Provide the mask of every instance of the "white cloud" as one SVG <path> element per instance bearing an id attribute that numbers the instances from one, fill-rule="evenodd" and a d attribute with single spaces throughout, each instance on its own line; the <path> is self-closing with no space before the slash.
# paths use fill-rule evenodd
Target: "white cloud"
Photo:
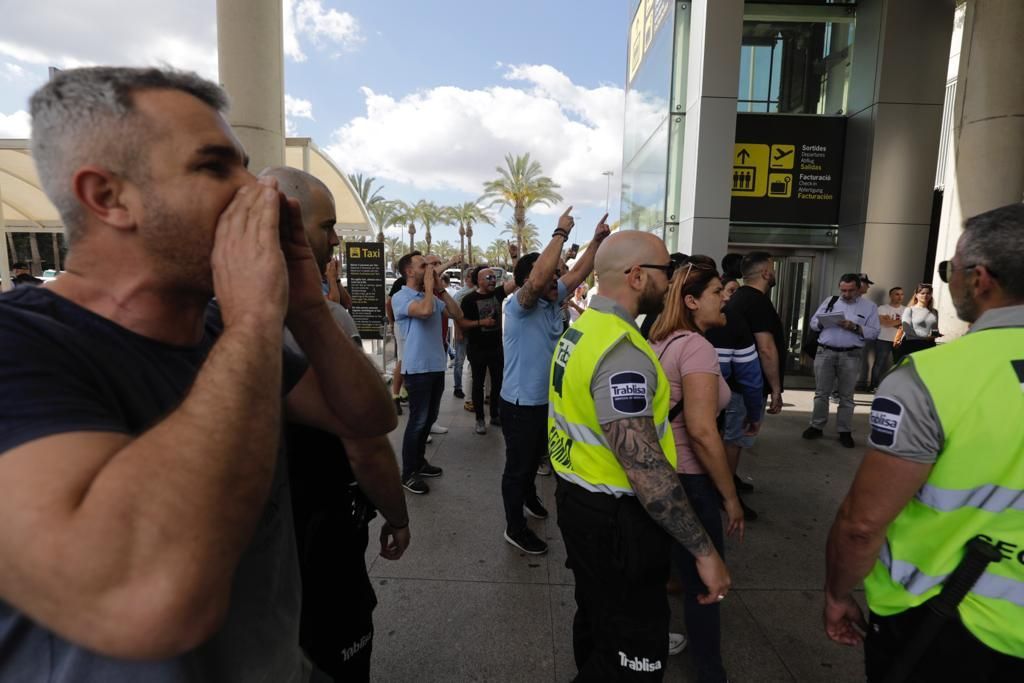
<path id="1" fill-rule="evenodd" d="M 522 83 L 524 87 L 496 86 L 472 91 L 445 85 L 396 98 L 364 88 L 367 112 L 336 130 L 327 150 L 343 168 L 414 186 L 422 190 L 457 190 L 470 193 L 481 193 L 483 181 L 496 177 L 495 167 L 503 164 L 504 155 L 529 153 L 561 187 L 566 203 L 604 205 L 607 182 L 601 171 L 610 170 L 620 177 L 624 100 L 623 89 L 614 87 L 588 88 L 574 84 L 567 76 L 549 65 L 508 66 L 504 76 L 507 81 Z M 538 214 L 557 210 L 538 208 Z"/>
<path id="2" fill-rule="evenodd" d="M 30 116 L 28 112 L 24 110 L 19 110 L 10 115 L 0 114 L 0 138 L 28 138 L 30 134 Z"/>
<path id="3" fill-rule="evenodd" d="M 315 120 L 312 111 L 312 105 L 311 101 L 299 98 L 292 97 L 291 95 L 285 94 L 285 109 L 286 115 L 301 118 L 305 118 L 311 120 Z"/>
<path id="4" fill-rule="evenodd" d="M 184 12 L 180 4 L 147 0 L 125 3 L 119 0 L 94 0 L 70 3 L 65 0 L 33 0 L 29 10 L 6 10 L 0 26 L 0 54 L 23 64 L 69 68 L 91 64 L 144 65 L 168 64 L 180 68 L 196 71 L 208 78 L 217 79 L 215 2 L 192 2 Z"/>
<path id="5" fill-rule="evenodd" d="M 321 48 L 333 45 L 349 50 L 364 40 L 357 21 L 352 14 L 331 8 L 325 9 L 321 0 L 284 0 L 283 6 L 284 48 L 285 54 L 296 62 L 306 61 L 307 57 L 300 42 L 300 37 L 307 39 L 314 47 Z"/>
<path id="6" fill-rule="evenodd" d="M 9 81 L 19 80 L 25 77 L 26 72 L 24 68 L 16 64 L 7 62 L 0 67 L 0 78 Z"/>

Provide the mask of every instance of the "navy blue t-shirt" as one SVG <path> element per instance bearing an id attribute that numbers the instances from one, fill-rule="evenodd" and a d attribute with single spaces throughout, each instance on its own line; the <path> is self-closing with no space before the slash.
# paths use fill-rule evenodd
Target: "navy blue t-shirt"
<path id="1" fill-rule="evenodd" d="M 20 288 L 0 296 L 0 455 L 15 447 L 46 436 L 77 431 L 101 431 L 140 435 L 177 408 L 185 397 L 222 328 L 217 309 L 211 305 L 203 340 L 195 347 L 176 347 L 140 336 L 44 288 Z M 297 680 L 301 665 L 297 647 L 300 592 L 287 472 L 280 456 L 275 478 L 258 527 L 235 572 L 229 613 L 221 630 L 199 648 L 173 659 L 150 662 L 124 661 L 101 656 L 69 643 L 0 600 L 0 680 L 57 683 L 84 681 L 151 683 L 206 681 Z M 289 391 L 305 371 L 305 362 L 286 352 L 283 391 Z"/>

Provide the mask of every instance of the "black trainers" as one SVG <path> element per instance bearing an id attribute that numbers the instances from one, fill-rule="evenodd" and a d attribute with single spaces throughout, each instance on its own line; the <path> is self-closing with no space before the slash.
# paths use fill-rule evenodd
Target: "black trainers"
<path id="1" fill-rule="evenodd" d="M 442 468 L 434 466 L 428 463 L 424 463 L 424 465 L 418 470 L 417 474 L 421 477 L 435 478 L 441 476 L 443 472 Z"/>
<path id="2" fill-rule="evenodd" d="M 810 425 L 802 434 L 802 438 L 810 440 L 821 438 L 823 434 L 822 430 L 814 427 Z"/>
<path id="3" fill-rule="evenodd" d="M 754 486 L 750 483 L 743 480 L 736 475 L 733 475 L 734 484 L 737 491 L 747 493 L 754 491 Z"/>
<path id="4" fill-rule="evenodd" d="M 394 399 L 394 403 L 396 410 L 396 414 L 400 416 L 403 415 L 403 411 L 400 399 L 396 397 Z"/>
<path id="5" fill-rule="evenodd" d="M 500 416 L 495 415 L 491 417 L 490 422 L 491 425 L 497 427 L 501 427 L 501 421 Z"/>
<path id="6" fill-rule="evenodd" d="M 455 388 L 453 393 L 455 398 L 461 399 L 465 399 L 465 395 L 462 389 L 457 387 L 458 388 Z"/>
<path id="7" fill-rule="evenodd" d="M 532 501 L 528 501 L 524 502 L 524 510 L 532 517 L 538 519 L 548 519 L 549 514 L 545 507 L 540 502 L 539 498 L 536 498 Z"/>
<path id="8" fill-rule="evenodd" d="M 525 527 L 523 529 L 511 535 L 507 529 L 503 535 L 507 542 L 528 554 L 537 555 L 545 554 L 548 548 L 547 544 L 536 536 L 529 528 Z"/>
<path id="9" fill-rule="evenodd" d="M 846 448 L 855 448 L 855 443 L 850 432 L 839 432 L 839 441 L 842 446 Z"/>
<path id="10" fill-rule="evenodd" d="M 429 493 L 429 488 L 426 483 L 421 480 L 418 476 L 412 476 L 403 483 L 403 488 L 411 493 L 419 495 Z"/>

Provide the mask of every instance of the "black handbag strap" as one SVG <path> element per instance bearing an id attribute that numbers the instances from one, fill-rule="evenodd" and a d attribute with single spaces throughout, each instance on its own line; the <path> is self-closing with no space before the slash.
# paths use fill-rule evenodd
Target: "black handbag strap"
<path id="1" fill-rule="evenodd" d="M 668 416 L 668 422 L 671 424 L 681 413 L 683 409 L 683 397 L 670 409 Z M 693 333 L 681 334 L 671 339 L 661 352 L 658 357 L 659 362 L 672 344 L 678 340 L 686 337 Z"/>

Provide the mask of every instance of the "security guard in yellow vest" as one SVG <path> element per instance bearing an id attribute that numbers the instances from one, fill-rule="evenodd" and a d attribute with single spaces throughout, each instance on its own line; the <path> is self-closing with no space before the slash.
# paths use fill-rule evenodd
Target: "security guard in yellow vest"
<path id="1" fill-rule="evenodd" d="M 662 680 L 668 649 L 669 608 L 664 587 L 669 575 L 669 549 L 673 537 L 694 553 L 708 593 L 701 598 L 705 603 L 726 598 L 730 584 L 727 570 L 687 500 L 675 472 L 675 447 L 667 417 L 670 409 L 669 383 L 634 321 L 639 313 L 658 314 L 674 267 L 662 240 L 648 233 L 629 231 L 608 236 L 597 252 L 595 268 L 600 280 L 599 293 L 575 324 L 560 339 L 551 365 L 548 427 L 550 456 L 557 479 L 558 522 L 575 579 L 576 613 L 573 626 L 574 652 L 579 681 Z"/>
<path id="2" fill-rule="evenodd" d="M 839 643 L 857 644 L 866 630 L 866 666 L 869 681 L 879 681 L 891 669 L 928 612 L 927 602 L 940 592 L 944 581 L 962 559 L 965 545 L 976 536 L 993 545 L 1002 558 L 989 566 L 958 607 L 959 618 L 945 624 L 911 675 L 911 681 L 1024 681 L 1024 204 L 1015 204 L 969 218 L 952 260 L 939 264 L 938 274 L 946 282 L 959 317 L 973 325 L 962 339 L 911 356 L 884 379 L 872 404 L 870 448 L 837 516 L 829 540 L 824 622 L 828 636 Z M 850 593 L 863 578 L 871 614 L 869 627 Z"/>

